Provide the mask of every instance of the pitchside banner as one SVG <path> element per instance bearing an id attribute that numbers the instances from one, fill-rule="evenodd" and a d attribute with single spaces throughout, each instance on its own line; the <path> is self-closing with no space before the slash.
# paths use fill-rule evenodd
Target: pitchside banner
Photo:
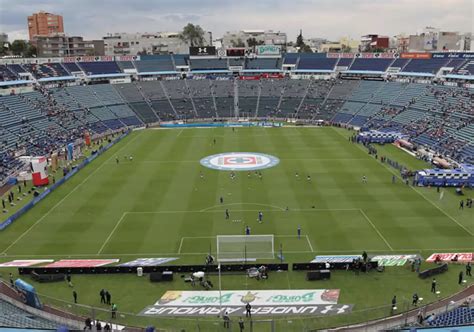
<path id="1" fill-rule="evenodd" d="M 32 259 L 30 260 L 15 260 L 7 262 L 0 264 L 0 267 L 26 267 L 39 264 L 46 263 L 50 263 L 54 261 L 53 259 Z"/>
<path id="2" fill-rule="evenodd" d="M 50 268 L 70 268 L 81 267 L 85 268 L 90 267 L 98 267 L 110 264 L 119 262 L 119 259 L 75 259 L 69 260 L 71 259 L 65 259 L 67 260 L 62 260 L 49 264 L 43 267 Z"/>
<path id="3" fill-rule="evenodd" d="M 360 255 L 320 255 L 315 257 L 311 262 L 312 263 L 351 263 L 356 259 L 360 259 L 363 257 Z"/>
<path id="4" fill-rule="evenodd" d="M 136 267 L 151 266 L 155 266 L 170 262 L 179 259 L 177 258 L 173 258 L 167 257 L 169 258 L 139 258 L 119 265 L 117 266 L 126 267 Z"/>
<path id="5" fill-rule="evenodd" d="M 454 260 L 460 262 L 469 262 L 473 261 L 473 253 L 434 253 L 426 259 L 426 262 L 433 262 L 435 261 L 437 256 L 439 256 L 440 260 L 443 261 L 449 262 Z M 456 258 L 457 255 L 457 260 Z"/>
<path id="6" fill-rule="evenodd" d="M 410 254 L 412 255 L 381 255 L 375 256 L 371 258 L 371 261 L 377 261 L 379 266 L 402 266 L 406 264 L 407 262 L 418 258 L 423 258 L 419 255 L 415 254 Z"/>
<path id="7" fill-rule="evenodd" d="M 152 316 L 215 316 L 225 312 L 231 315 L 245 315 L 245 304 L 250 303 L 252 307 L 252 315 L 302 315 L 343 314 L 351 311 L 352 305 L 337 304 L 340 291 L 336 288 L 326 290 L 256 290 L 222 291 L 219 297 L 220 291 L 167 291 L 155 304 L 144 309 L 139 315 Z"/>

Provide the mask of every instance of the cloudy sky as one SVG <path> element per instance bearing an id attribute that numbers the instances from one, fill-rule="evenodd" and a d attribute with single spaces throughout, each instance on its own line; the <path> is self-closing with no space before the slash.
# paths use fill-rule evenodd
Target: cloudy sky
<path id="1" fill-rule="evenodd" d="M 0 32 L 7 32 L 11 40 L 18 38 L 27 38 L 26 18 L 29 14 L 42 10 L 63 15 L 66 33 L 80 35 L 90 38 L 100 38 L 108 32 L 139 32 L 178 31 L 189 22 L 201 25 L 205 30 L 212 31 L 215 39 L 227 31 L 243 29 L 269 29 L 286 32 L 290 40 L 294 39 L 301 28 L 305 37 L 322 37 L 334 39 L 344 36 L 359 38 L 362 34 L 375 33 L 392 36 L 401 33 L 414 33 L 426 26 L 433 26 L 450 31 L 474 32 L 474 0 L 236 0 L 61 0 L 0 0 Z"/>

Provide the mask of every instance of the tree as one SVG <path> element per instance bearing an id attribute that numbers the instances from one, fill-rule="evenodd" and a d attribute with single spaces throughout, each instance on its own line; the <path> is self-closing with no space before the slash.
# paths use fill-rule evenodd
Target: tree
<path id="1" fill-rule="evenodd" d="M 298 53 L 312 53 L 312 50 L 310 46 L 305 44 L 304 39 L 302 34 L 302 30 L 300 30 L 300 32 L 296 39 L 296 43 L 295 45 L 298 50 Z"/>
<path id="2" fill-rule="evenodd" d="M 245 43 L 243 42 L 241 38 L 239 38 L 236 40 L 232 39 L 230 42 L 232 45 L 232 47 L 245 47 Z"/>
<path id="3" fill-rule="evenodd" d="M 302 30 L 300 30 L 300 32 L 296 39 L 296 47 L 300 49 L 305 45 L 304 40 L 302 33 Z"/>
<path id="4" fill-rule="evenodd" d="M 350 46 L 344 44 L 340 45 L 342 46 L 341 48 L 341 52 L 346 53 L 350 53 L 352 49 L 351 48 Z"/>
<path id="5" fill-rule="evenodd" d="M 34 45 L 30 43 L 28 43 L 27 48 L 25 54 L 26 57 L 36 57 L 37 55 L 37 47 Z"/>
<path id="6" fill-rule="evenodd" d="M 11 44 L 7 42 L 5 43 L 0 44 L 0 56 L 4 56 L 10 54 L 10 50 Z"/>
<path id="7" fill-rule="evenodd" d="M 264 43 L 264 41 L 262 40 L 257 40 L 256 38 L 252 37 L 247 39 L 247 43 L 248 47 L 252 48 L 252 49 L 255 54 L 255 47 L 259 45 L 263 45 Z"/>
<path id="8" fill-rule="evenodd" d="M 26 41 L 24 40 L 14 40 L 11 45 L 10 48 L 10 49 L 13 54 L 13 55 L 17 55 L 24 56 L 27 50 L 28 46 Z"/>
<path id="9" fill-rule="evenodd" d="M 203 29 L 198 25 L 195 25 L 191 23 L 188 23 L 183 29 L 181 33 L 180 34 L 180 39 L 184 41 L 190 45 L 191 47 L 198 46 L 207 46 L 203 44 L 206 42 L 205 41 L 204 37 L 205 33 Z"/>

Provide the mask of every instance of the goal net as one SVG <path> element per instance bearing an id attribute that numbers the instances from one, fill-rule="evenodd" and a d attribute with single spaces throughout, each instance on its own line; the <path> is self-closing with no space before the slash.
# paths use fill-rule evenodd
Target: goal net
<path id="1" fill-rule="evenodd" d="M 217 235 L 217 257 L 219 261 L 243 261 L 261 259 L 274 259 L 274 235 Z"/>

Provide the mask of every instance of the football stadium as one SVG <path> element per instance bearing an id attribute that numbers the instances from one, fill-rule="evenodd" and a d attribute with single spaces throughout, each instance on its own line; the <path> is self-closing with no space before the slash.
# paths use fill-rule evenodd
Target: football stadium
<path id="1" fill-rule="evenodd" d="M 474 53 L 469 51 L 356 51 L 300 52 L 265 43 L 252 48 L 188 44 L 188 54 L 87 55 L 32 57 L 5 57 L 0 60 L 0 195 L 3 203 L 0 218 L 0 331 L 98 330 L 160 331 L 472 331 L 474 324 L 474 283 L 471 274 L 474 250 Z"/>

